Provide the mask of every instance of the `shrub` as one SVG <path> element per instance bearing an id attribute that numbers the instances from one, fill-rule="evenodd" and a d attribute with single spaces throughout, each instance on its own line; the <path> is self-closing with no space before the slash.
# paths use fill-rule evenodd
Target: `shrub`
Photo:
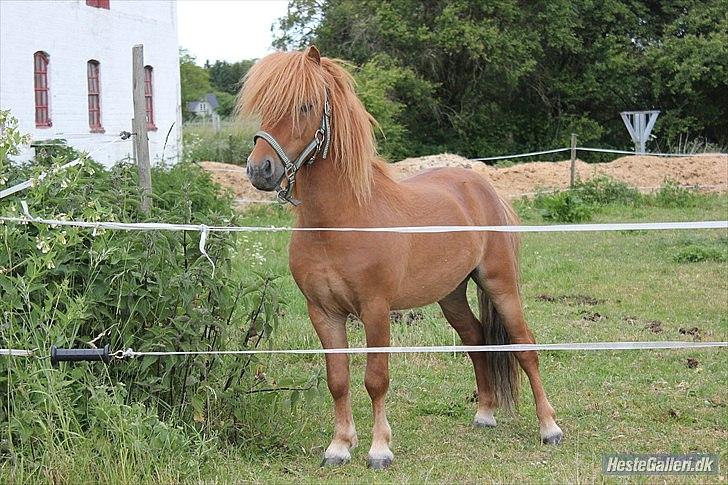
<path id="1" fill-rule="evenodd" d="M 680 186 L 676 181 L 668 180 L 663 183 L 661 187 L 654 195 L 651 199 L 652 203 L 660 207 L 677 208 L 691 207 L 697 204 L 699 200 L 699 194 L 694 190 Z"/>
<path id="2" fill-rule="evenodd" d="M 134 453 L 124 453 L 124 458 L 138 460 L 118 466 L 137 467 L 153 451 L 173 455 L 183 448 L 195 448 L 202 437 L 186 431 L 193 424 L 205 434 L 217 433 L 221 422 L 234 423 L 255 377 L 247 370 L 259 362 L 254 359 L 223 360 L 216 357 L 150 357 L 109 364 L 63 365 L 53 370 L 46 356 L 50 346 L 84 348 L 109 344 L 112 349 L 159 350 L 210 350 L 241 349 L 264 342 L 274 331 L 280 314 L 275 278 L 264 273 L 236 275 L 231 261 L 237 248 L 232 235 L 210 232 L 205 248 L 215 264 L 214 278 L 210 263 L 199 250 L 199 232 L 89 230 L 72 227 L 55 227 L 35 222 L 0 224 L 0 348 L 36 348 L 39 359 L 0 358 L 0 396 L 0 427 L 7 430 L 0 445 L 0 461 L 10 456 L 25 457 L 18 467 L 32 474 L 47 474 L 54 457 L 88 446 L 95 453 L 113 455 L 115 447 L 133 446 Z M 10 122 L 0 139 L 4 157 L 0 161 L 5 184 L 36 177 L 34 188 L 2 200 L 2 215 L 19 215 L 21 196 L 34 216 L 55 219 L 134 222 L 146 220 L 141 211 L 135 166 L 123 162 L 108 170 L 90 160 L 42 180 L 37 177 L 41 170 L 53 169 L 79 155 L 69 148 L 55 151 L 29 165 L 10 165 L 6 155 L 16 153 L 19 139 Z M 148 220 L 195 224 L 232 225 L 238 221 L 229 196 L 221 195 L 209 175 L 190 163 L 153 169 L 153 208 Z M 68 471 L 59 470 L 63 482 L 73 480 Z M 111 424 L 130 433 L 110 432 Z M 227 401 L 210 396 L 237 396 Z"/>
<path id="3" fill-rule="evenodd" d="M 540 209 L 541 214 L 544 219 L 556 222 L 573 223 L 581 222 L 590 220 L 593 214 L 594 209 L 583 201 L 577 193 L 568 191 L 551 194 L 543 194 L 537 195 L 534 201 L 534 205 Z"/>
<path id="4" fill-rule="evenodd" d="M 191 121 L 186 123 L 183 128 L 183 160 L 188 162 L 207 161 L 213 161 L 240 165 L 244 165 L 253 147 L 252 137 L 255 132 L 255 127 L 251 122 L 221 121 L 220 129 L 216 131 L 211 123 Z"/>
<path id="5" fill-rule="evenodd" d="M 728 262 L 728 246 L 721 248 L 695 244 L 691 244 L 678 250 L 673 256 L 673 261 L 680 263 L 691 263 L 707 261 L 722 262 Z"/>
<path id="6" fill-rule="evenodd" d="M 598 176 L 585 181 L 578 181 L 575 185 L 574 189 L 578 192 L 579 197 L 585 202 L 589 204 L 601 205 L 615 203 L 630 205 L 637 204 L 641 201 L 642 197 L 638 190 L 621 181 L 616 180 L 607 176 Z"/>

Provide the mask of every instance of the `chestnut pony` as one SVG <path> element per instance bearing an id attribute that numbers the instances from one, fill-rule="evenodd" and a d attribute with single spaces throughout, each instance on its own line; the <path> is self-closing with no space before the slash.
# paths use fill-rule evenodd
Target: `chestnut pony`
<path id="1" fill-rule="evenodd" d="M 262 124 L 246 168 L 252 184 L 263 191 L 279 190 L 280 198 L 293 202 L 297 227 L 369 227 L 439 225 L 505 225 L 517 223 L 517 217 L 488 181 L 472 170 L 453 168 L 433 169 L 396 182 L 375 153 L 374 120 L 354 93 L 352 78 L 340 64 L 321 55 L 313 45 L 302 52 L 277 52 L 264 57 L 248 71 L 238 102 L 239 113 L 256 116 Z M 347 348 L 346 321 L 350 313 L 363 320 L 368 347 L 381 347 L 390 345 L 390 311 L 438 303 L 444 315 L 466 345 L 535 343 L 524 319 L 519 293 L 516 235 L 512 233 L 476 232 L 405 234 L 366 232 L 294 232 L 290 243 L 289 262 L 292 275 L 306 299 L 311 321 L 324 348 Z M 511 411 L 517 399 L 519 362 L 531 383 L 543 443 L 560 443 L 562 434 L 541 383 L 536 351 L 508 353 L 470 352 L 476 376 L 478 403 L 474 426 L 495 427 L 494 410 L 499 405 Z M 349 357 L 345 354 L 326 354 L 327 383 L 334 402 L 335 422 L 333 438 L 324 455 L 323 464 L 342 464 L 351 459 L 350 450 L 358 444 L 350 400 Z M 384 468 L 392 463 L 391 434 L 385 411 L 385 395 L 389 387 L 388 353 L 367 354 L 365 385 L 372 402 L 374 420 L 372 441 L 367 464 L 373 468 Z M 468 281 L 475 281 L 479 298 L 480 320 L 473 314 L 465 297 Z"/>

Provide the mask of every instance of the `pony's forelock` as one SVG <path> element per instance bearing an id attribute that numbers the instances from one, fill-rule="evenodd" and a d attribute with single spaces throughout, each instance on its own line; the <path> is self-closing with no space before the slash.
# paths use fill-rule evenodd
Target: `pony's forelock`
<path id="1" fill-rule="evenodd" d="M 327 92 L 332 111 L 331 124 L 331 156 L 340 172 L 342 182 L 350 185 L 357 200 L 361 203 L 369 199 L 371 192 L 373 168 L 377 155 L 373 128 L 376 122 L 366 110 L 354 91 L 354 80 L 338 61 L 322 57 L 319 65 L 302 52 L 277 52 L 260 59 L 246 74 L 242 90 L 237 101 L 236 110 L 239 115 L 257 117 L 262 124 L 274 126 L 289 116 L 295 129 L 302 121 L 301 106 L 312 105 L 316 113 L 322 113 L 324 98 Z"/>

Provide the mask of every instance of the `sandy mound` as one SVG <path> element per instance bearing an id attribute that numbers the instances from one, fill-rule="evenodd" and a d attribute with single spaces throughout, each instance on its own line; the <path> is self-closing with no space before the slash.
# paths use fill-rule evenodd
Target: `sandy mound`
<path id="1" fill-rule="evenodd" d="M 700 186 L 701 190 L 728 191 L 728 156 L 715 154 L 689 157 L 624 156 L 608 163 L 593 164 L 577 161 L 577 172 L 580 179 L 585 180 L 597 175 L 604 174 L 645 190 L 654 190 L 667 180 L 672 180 L 679 184 Z M 394 175 L 398 178 L 403 178 L 429 168 L 438 167 L 460 167 L 473 169 L 488 178 L 500 193 L 509 197 L 527 195 L 539 190 L 568 188 L 570 175 L 570 162 L 529 162 L 505 168 L 498 168 L 451 154 L 440 154 L 425 157 L 405 159 L 392 165 Z M 222 185 L 231 189 L 241 204 L 253 202 L 270 202 L 275 200 L 275 194 L 258 191 L 246 179 L 244 167 L 216 162 L 200 162 L 200 166 L 210 171 L 214 180 Z"/>
<path id="2" fill-rule="evenodd" d="M 690 157 L 625 156 L 608 163 L 589 164 L 577 159 L 577 174 L 580 179 L 584 180 L 603 174 L 644 190 L 656 189 L 669 179 L 683 185 L 698 185 L 704 190 L 728 190 L 728 155 L 706 155 Z M 470 168 L 486 176 L 501 194 L 514 197 L 544 189 L 556 189 L 568 187 L 570 178 L 570 161 L 552 162 L 533 162 L 520 164 L 505 168 L 498 168 L 451 154 L 442 154 L 417 158 L 406 159 L 394 164 L 394 172 L 400 179 L 428 168 L 447 166 Z"/>

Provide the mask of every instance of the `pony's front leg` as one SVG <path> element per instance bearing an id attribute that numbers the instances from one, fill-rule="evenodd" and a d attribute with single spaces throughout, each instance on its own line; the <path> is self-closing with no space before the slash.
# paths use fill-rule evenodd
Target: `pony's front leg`
<path id="1" fill-rule="evenodd" d="M 367 363 L 365 377 L 365 385 L 372 402 L 374 422 L 372 437 L 372 444 L 368 454 L 368 466 L 374 469 L 385 469 L 392 463 L 393 454 L 389 446 L 391 439 L 391 429 L 387 420 L 385 406 L 385 398 L 389 384 L 388 353 L 372 353 L 367 355 Z M 388 347 L 390 343 L 389 305 L 385 302 L 371 302 L 362 312 L 361 316 L 365 327 L 367 347 Z"/>
<path id="2" fill-rule="evenodd" d="M 350 450 L 357 446 L 358 441 L 352 413 L 350 395 L 349 358 L 347 354 L 326 354 L 327 383 L 334 402 L 335 425 L 333 438 L 325 453 L 321 465 L 340 465 L 348 462 L 351 458 Z M 346 336 L 346 316 L 330 315 L 309 303 L 309 314 L 315 329 L 324 348 L 344 348 L 348 346 Z"/>

